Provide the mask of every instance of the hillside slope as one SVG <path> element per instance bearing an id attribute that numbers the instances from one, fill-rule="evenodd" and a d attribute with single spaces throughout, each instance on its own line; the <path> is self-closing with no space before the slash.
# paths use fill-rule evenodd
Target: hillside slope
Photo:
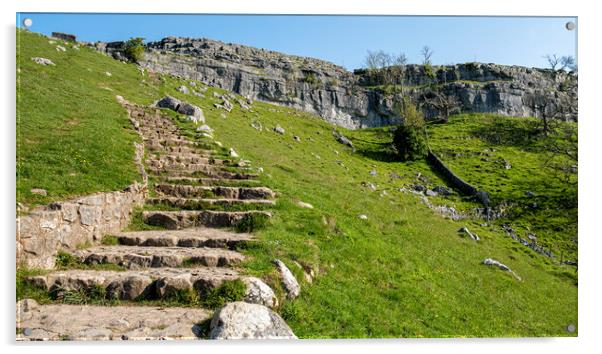
<path id="1" fill-rule="evenodd" d="M 302 284 L 301 296 L 278 309 L 299 338 L 539 336 L 575 336 L 565 330 L 567 325 L 577 323 L 577 285 L 575 268 L 540 255 L 511 239 L 500 228 L 479 219 L 451 220 L 436 213 L 423 202 L 424 197 L 405 190 L 418 182 L 436 186 L 445 184 L 424 162 L 404 163 L 390 161 L 385 152 L 389 137 L 387 130 L 338 130 L 353 140 L 356 152 L 336 141 L 332 134 L 333 127 L 314 115 L 255 101 L 247 111 L 236 103 L 230 113 L 214 105 L 224 103 L 212 93 L 225 91 L 210 87 L 200 96 L 176 91 L 181 84 L 193 89 L 188 80 L 140 71 L 137 66 L 113 60 L 88 48 L 58 52 L 46 37 L 19 31 L 21 53 L 18 59 L 21 85 L 28 80 L 36 82 L 27 88 L 30 97 L 27 106 L 19 104 L 19 109 L 51 110 L 57 113 L 48 116 L 47 135 L 55 137 L 62 147 L 72 144 L 92 158 L 98 157 L 97 149 L 87 149 L 102 143 L 97 136 L 88 131 L 87 139 L 56 135 L 69 111 L 63 108 L 81 105 L 91 109 L 78 112 L 79 120 L 94 117 L 95 112 L 109 111 L 111 117 L 123 117 L 116 132 L 107 132 L 115 145 L 107 145 L 106 152 L 133 156 L 133 133 L 126 123 L 126 112 L 113 102 L 116 94 L 131 102 L 147 105 L 168 94 L 201 107 L 216 139 L 263 169 L 261 182 L 279 193 L 271 224 L 254 235 L 261 241 L 243 250 L 250 260 L 243 264 L 243 272 L 263 277 L 278 293 L 282 292 L 272 260 L 278 258 L 288 263 Z M 99 172 L 128 176 L 135 170 L 127 165 L 127 160 L 108 157 L 109 165 L 92 164 L 89 173 L 104 181 L 111 180 Z M 45 174 L 18 175 L 18 179 L 36 187 L 48 179 L 61 180 L 65 168 L 55 164 L 57 169 Z M 34 141 L 40 130 L 28 128 L 26 120 L 36 121 L 33 115 L 21 114 L 18 129 L 23 142 Z M 454 194 L 450 198 L 428 197 L 429 203 L 438 205 L 478 207 Z M 56 89 L 59 77 L 71 86 L 62 86 L 64 103 L 50 106 L 43 96 Z M 516 280 L 510 273 L 481 264 L 485 258 L 493 258 L 509 266 L 523 281 Z M 56 195 L 63 196 L 119 186 L 105 183 Z M 40 147 L 23 144 L 17 156 L 35 156 Z M 38 66 L 29 59 L 34 56 L 47 57 L 55 62 L 56 66 Z M 481 237 L 477 243 L 457 232 L 464 225 Z M 40 164 L 53 164 L 51 155 L 41 158 Z M 298 207 L 298 201 L 312 204 L 312 209 Z M 57 79 L 44 81 L 41 72 Z M 276 126 L 284 128 L 284 135 L 273 131 Z M 316 274 L 313 278 L 306 277 L 303 272 Z M 199 81 L 194 87 L 205 87 Z"/>

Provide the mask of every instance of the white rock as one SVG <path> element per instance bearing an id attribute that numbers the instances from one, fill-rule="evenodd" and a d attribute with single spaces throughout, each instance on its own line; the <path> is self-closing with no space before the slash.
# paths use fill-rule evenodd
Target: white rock
<path id="1" fill-rule="evenodd" d="M 298 201 L 296 204 L 300 207 L 302 208 L 313 209 L 313 205 L 310 204 L 302 201 Z"/>
<path id="2" fill-rule="evenodd" d="M 58 51 L 60 51 L 65 52 L 66 50 L 66 48 L 62 46 L 58 45 L 56 47 L 57 52 Z"/>
<path id="3" fill-rule="evenodd" d="M 287 293 L 287 298 L 292 299 L 296 298 L 300 293 L 300 286 L 298 282 L 292 273 L 282 261 L 275 259 L 274 262 L 278 268 L 281 276 L 281 280 L 285 289 Z"/>
<path id="4" fill-rule="evenodd" d="M 110 72 L 106 71 L 105 74 L 106 76 L 111 77 L 112 75 Z"/>
<path id="5" fill-rule="evenodd" d="M 251 124 L 251 126 L 255 129 L 259 131 L 262 131 L 263 128 L 260 122 L 257 121 L 253 121 Z"/>
<path id="6" fill-rule="evenodd" d="M 361 215 L 358 215 L 358 218 L 363 220 L 367 220 L 368 219 L 367 215 L 363 214 L 359 214 Z"/>
<path id="7" fill-rule="evenodd" d="M 197 126 L 197 131 L 201 132 L 205 132 L 212 133 L 213 131 L 213 129 L 208 126 L 209 125 L 204 124 L 198 127 Z"/>
<path id="8" fill-rule="evenodd" d="M 260 279 L 255 277 L 248 277 L 243 279 L 246 286 L 246 292 L 244 300 L 245 302 L 263 305 L 268 307 L 273 308 L 278 306 L 278 301 L 276 296 L 272 289 Z"/>
<path id="9" fill-rule="evenodd" d="M 285 132 L 284 128 L 283 128 L 279 125 L 278 125 L 272 129 L 274 130 L 274 131 L 280 134 L 285 134 Z"/>
<path id="10" fill-rule="evenodd" d="M 234 158 L 238 158 L 239 156 L 239 154 L 232 148 L 230 148 L 229 151 L 229 156 Z"/>
<path id="11" fill-rule="evenodd" d="M 190 121 L 196 124 L 203 123 L 205 123 L 205 119 L 204 116 L 194 116 L 191 115 L 187 116 L 188 121 Z"/>
<path id="12" fill-rule="evenodd" d="M 216 312 L 211 322 L 209 338 L 212 339 L 295 339 L 297 338 L 290 328 L 280 316 L 265 306 L 257 304 L 252 304 L 244 302 L 233 302 L 228 304 Z"/>
<path id="13" fill-rule="evenodd" d="M 182 85 L 175 89 L 178 91 L 185 94 L 189 94 L 190 92 L 188 88 L 186 86 Z"/>
<path id="14" fill-rule="evenodd" d="M 519 276 L 507 266 L 504 264 L 498 261 L 491 258 L 488 258 L 483 261 L 483 264 L 490 266 L 494 266 L 500 269 L 501 270 L 506 271 L 512 274 L 517 280 L 522 281 L 521 277 Z"/>
<path id="15" fill-rule="evenodd" d="M 31 60 L 38 64 L 43 65 L 50 65 L 55 66 L 55 64 L 50 60 L 45 58 L 37 57 L 32 57 Z"/>
<path id="16" fill-rule="evenodd" d="M 458 230 L 458 232 L 463 233 L 470 237 L 471 239 L 475 241 L 479 241 L 480 239 L 478 235 L 471 232 L 469 230 L 467 227 L 462 227 L 462 228 Z"/>

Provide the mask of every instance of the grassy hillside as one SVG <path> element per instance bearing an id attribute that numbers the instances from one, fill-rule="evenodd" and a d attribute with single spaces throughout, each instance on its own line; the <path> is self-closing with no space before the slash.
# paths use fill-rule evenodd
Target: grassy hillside
<path id="1" fill-rule="evenodd" d="M 336 142 L 332 134 L 333 127 L 312 115 L 259 102 L 252 103 L 251 110 L 242 110 L 237 104 L 230 114 L 213 106 L 222 100 L 213 96 L 214 88 L 208 88 L 204 98 L 177 92 L 175 88 L 189 82 L 166 76 L 141 74 L 135 65 L 123 64 L 83 48 L 78 51 L 67 49 L 72 61 L 68 65 L 46 38 L 23 32 L 20 47 L 29 47 L 29 54 L 20 56 L 23 67 L 31 55 L 47 57 L 58 63 L 56 67 L 30 67 L 35 76 L 42 71 L 80 85 L 90 112 L 80 112 L 80 119 L 93 116 L 91 112 L 115 109 L 115 117 L 122 117 L 115 143 L 131 153 L 131 134 L 123 113 L 113 103 L 115 94 L 137 103 L 148 104 L 167 93 L 201 107 L 218 140 L 264 170 L 262 181 L 280 194 L 270 224 L 255 234 L 261 242 L 243 250 L 250 258 L 243 266 L 246 272 L 263 277 L 272 287 L 281 292 L 272 259 L 281 258 L 303 283 L 301 297 L 288 301 L 278 310 L 300 338 L 389 337 L 574 336 L 564 330 L 568 324 L 577 324 L 577 287 L 575 267 L 564 266 L 525 247 L 508 237 L 499 227 L 477 219 L 453 221 L 438 215 L 424 204 L 421 197 L 399 190 L 419 182 L 431 186 L 444 184 L 424 162 L 407 163 L 393 162 L 386 152 L 390 134 L 386 128 L 355 131 L 338 130 L 354 141 L 356 152 Z M 449 198 L 429 198 L 431 203 L 468 209 L 479 206 L 456 195 Z M 490 257 L 505 263 L 524 279 L 520 282 L 507 273 L 481 264 L 484 259 Z M 53 87 L 53 81 L 45 80 L 31 87 L 31 105 L 39 105 L 37 98 Z M 475 242 L 457 233 L 463 225 L 481 237 L 481 241 Z M 303 271 L 295 263 L 318 274 L 311 285 L 304 280 Z M 86 67 L 99 74 L 95 81 L 88 77 Z M 313 204 L 313 209 L 299 208 L 297 201 Z M 284 136 L 272 130 L 277 124 L 285 129 Z M 22 134 L 37 134 L 30 131 L 20 122 Z M 32 173 L 30 185 L 43 180 Z M 82 104 L 66 96 L 69 106 Z M 73 63 L 79 63 L 82 69 L 76 74 Z M 440 125 L 441 132 L 456 125 Z M 104 71 L 110 71 L 114 76 L 102 77 Z M 179 120 L 183 130 L 192 128 Z M 29 72 L 21 71 L 22 81 Z M 368 183 L 375 184 L 376 190 L 369 188 Z M 30 156 L 38 149 L 32 146 Z"/>
<path id="2" fill-rule="evenodd" d="M 537 243 L 551 250 L 559 259 L 577 261 L 577 169 L 566 174 L 558 170 L 556 161 L 560 160 L 568 166 L 574 164 L 562 154 L 552 154 L 549 147 L 558 136 L 554 133 L 547 139 L 539 130 L 541 125 L 537 119 L 517 118 L 477 114 L 475 115 L 460 115 L 453 117 L 447 125 L 434 125 L 429 129 L 430 143 L 433 150 L 461 177 L 489 193 L 494 205 L 504 204 L 503 210 L 506 215 L 495 223 L 499 225 L 506 223 L 512 226 L 522 238 L 527 239 L 529 234 L 537 238 Z M 577 144 L 577 125 L 573 123 L 559 123 L 558 130 L 570 132 L 572 144 Z"/>
<path id="3" fill-rule="evenodd" d="M 134 164 L 134 141 L 140 138 L 132 131 L 126 112 L 115 99 L 115 92 L 127 92 L 139 99 L 152 95 L 155 90 L 146 89 L 142 84 L 130 85 L 139 80 L 140 73 L 132 67 L 99 55 L 87 48 L 73 49 L 71 45 L 60 41 L 50 45 L 48 38 L 19 30 L 17 40 L 17 201 L 27 205 L 42 204 L 92 192 L 119 190 L 140 179 Z M 31 57 L 42 57 L 52 60 L 57 66 L 43 66 L 32 61 Z M 34 188 L 46 189 L 49 195 L 45 197 L 30 192 Z M 66 52 L 56 50 L 57 44 L 66 47 Z"/>

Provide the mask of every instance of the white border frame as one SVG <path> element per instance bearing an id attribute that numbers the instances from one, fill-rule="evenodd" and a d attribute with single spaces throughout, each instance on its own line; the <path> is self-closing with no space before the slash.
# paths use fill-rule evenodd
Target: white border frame
<path id="1" fill-rule="evenodd" d="M 220 351 L 227 350 L 264 353 L 278 352 L 303 353 L 320 349 L 337 352 L 362 352 L 372 350 L 387 352 L 411 351 L 420 353 L 444 350 L 450 353 L 506 353 L 510 351 L 543 350 L 548 354 L 557 353 L 593 352 L 600 342 L 600 280 L 598 259 L 602 244 L 597 221 L 602 194 L 597 174 L 601 172 L 599 165 L 600 138 L 596 136 L 602 133 L 602 115 L 595 103 L 599 101 L 601 77 L 600 53 L 601 13 L 595 9 L 594 2 L 571 2 L 552 0 L 491 0 L 487 1 L 469 0 L 372 0 L 368 1 L 348 0 L 312 0 L 276 1 L 224 0 L 207 2 L 188 0 L 157 1 L 153 0 L 108 0 L 102 1 L 44 0 L 23 0 L 8 4 L 2 3 L 3 46 L 2 67 L 4 82 L 0 89 L 4 114 L 2 121 L 2 164 L 4 168 L 1 199 L 2 203 L 3 246 L 5 285 L 0 293 L 3 306 L 0 332 L 6 352 L 44 353 L 103 353 L 109 350 L 138 350 L 150 353 L 159 353 L 165 351 Z M 15 343 L 14 307 L 15 163 L 15 29 L 16 12 L 195 13 L 318 14 L 422 15 L 549 16 L 578 16 L 580 89 L 579 94 L 581 120 L 579 126 L 580 151 L 579 226 L 580 252 L 579 297 L 579 338 L 489 339 L 432 339 L 303 341 L 295 342 L 231 342 L 227 343 L 205 342 L 192 342 L 164 343 L 157 342 L 147 343 L 56 343 L 49 345 Z"/>

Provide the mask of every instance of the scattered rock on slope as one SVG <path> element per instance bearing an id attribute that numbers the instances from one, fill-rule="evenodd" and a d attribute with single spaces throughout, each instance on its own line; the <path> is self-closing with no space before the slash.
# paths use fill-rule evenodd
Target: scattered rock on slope
<path id="1" fill-rule="evenodd" d="M 437 187 L 433 188 L 433 191 L 440 195 L 447 196 L 451 195 L 452 193 L 453 192 L 446 187 L 444 186 L 435 186 Z"/>
<path id="2" fill-rule="evenodd" d="M 483 264 L 490 266 L 494 266 L 504 271 L 511 273 L 514 277 L 520 281 L 523 280 L 518 275 L 507 266 L 504 264 L 498 261 L 491 258 L 488 258 L 483 261 Z"/>
<path id="3" fill-rule="evenodd" d="M 355 148 L 352 142 L 347 138 L 343 135 L 334 130 L 333 133 L 333 134 L 338 142 L 351 148 L 355 151 Z"/>
<path id="4" fill-rule="evenodd" d="M 479 241 L 480 239 L 478 235 L 471 232 L 469 230 L 467 227 L 462 227 L 462 228 L 457 231 L 464 234 L 465 234 L 475 241 Z"/>
<path id="5" fill-rule="evenodd" d="M 189 94 L 190 92 L 188 88 L 186 86 L 182 85 L 175 89 L 177 90 L 177 91 L 185 94 Z"/>
<path id="6" fill-rule="evenodd" d="M 55 66 L 55 64 L 49 59 L 38 57 L 32 57 L 31 60 L 38 64 L 43 65 L 50 65 Z"/>
<path id="7" fill-rule="evenodd" d="M 280 316 L 268 308 L 262 305 L 243 302 L 233 302 L 228 304 L 216 312 L 211 322 L 209 338 L 212 339 L 295 339 L 297 338 L 290 328 Z"/>
<path id="8" fill-rule="evenodd" d="M 293 299 L 299 296 L 300 290 L 300 286 L 298 282 L 292 273 L 282 261 L 275 259 L 274 262 L 278 268 L 280 273 L 282 282 L 287 293 L 287 298 Z"/>
<path id="9" fill-rule="evenodd" d="M 160 100 L 156 103 L 156 106 L 162 108 L 168 108 L 172 110 L 177 111 L 178 108 L 181 103 L 181 101 L 175 98 L 170 96 L 166 96 Z"/>
<path id="10" fill-rule="evenodd" d="M 298 206 L 302 208 L 313 209 L 313 205 L 310 204 L 302 201 L 298 201 L 297 204 Z"/>
<path id="11" fill-rule="evenodd" d="M 182 102 L 177 108 L 177 112 L 195 118 L 194 122 L 197 123 L 204 123 L 205 121 L 204 113 L 203 112 L 198 106 L 194 105 L 184 102 Z"/>
<path id="12" fill-rule="evenodd" d="M 272 129 L 274 130 L 274 131 L 280 134 L 285 134 L 285 132 L 284 128 L 283 128 L 279 125 L 278 125 Z"/>

